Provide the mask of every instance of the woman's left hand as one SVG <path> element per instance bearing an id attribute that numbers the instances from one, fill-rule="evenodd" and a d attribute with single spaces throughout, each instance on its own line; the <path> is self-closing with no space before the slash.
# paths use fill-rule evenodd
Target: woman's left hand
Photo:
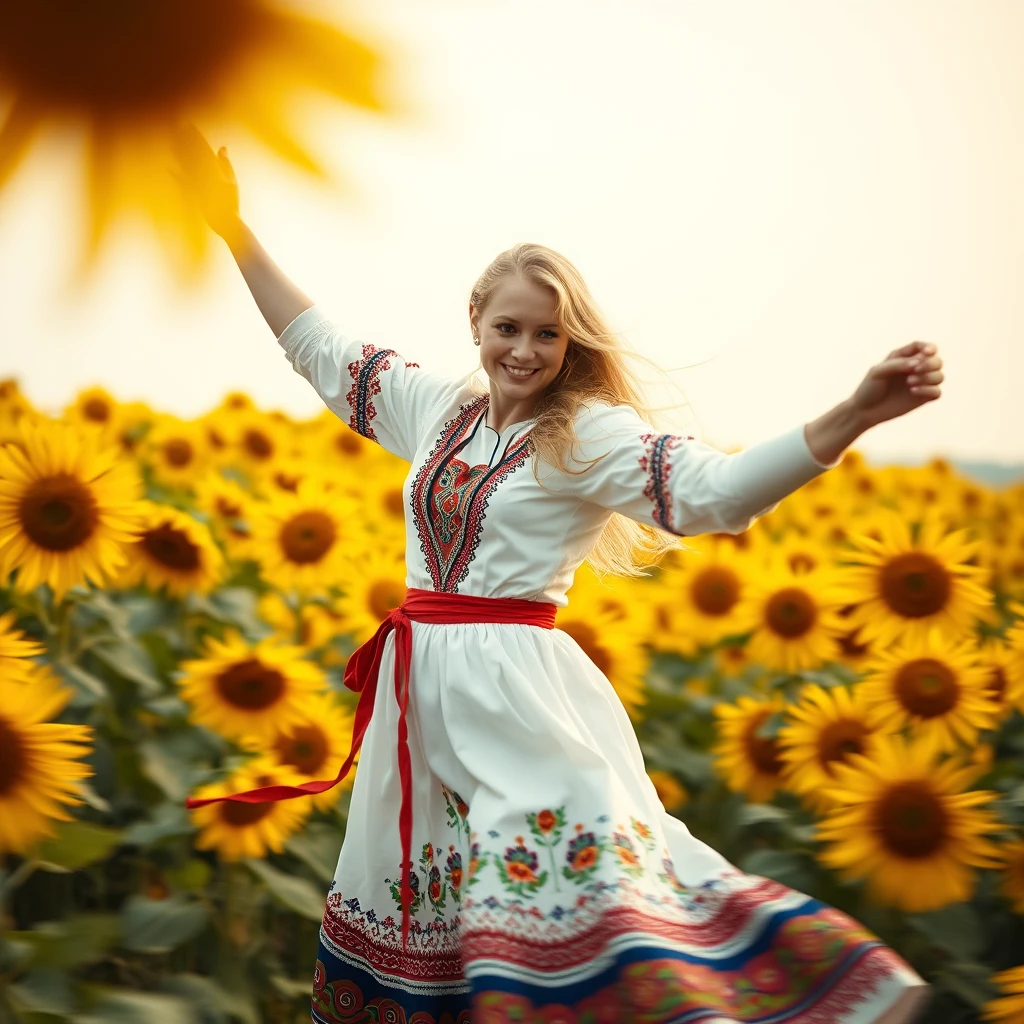
<path id="1" fill-rule="evenodd" d="M 944 375 L 941 371 L 942 362 L 937 353 L 937 346 L 923 341 L 915 341 L 893 351 L 884 361 L 872 367 L 850 400 L 865 428 L 896 418 L 940 397 Z"/>

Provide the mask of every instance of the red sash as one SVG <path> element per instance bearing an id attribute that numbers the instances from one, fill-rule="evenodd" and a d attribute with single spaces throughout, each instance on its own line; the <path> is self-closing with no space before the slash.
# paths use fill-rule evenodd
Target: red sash
<path id="1" fill-rule="evenodd" d="M 557 611 L 554 604 L 511 598 L 490 598 L 409 588 L 403 604 L 389 613 L 373 636 L 351 655 L 345 668 L 344 683 L 347 688 L 360 694 L 356 710 L 350 751 L 334 779 L 309 781 L 296 786 L 271 785 L 227 796 L 186 800 L 186 807 L 193 808 L 227 800 L 246 803 L 261 803 L 320 793 L 338 784 L 349 772 L 360 747 L 373 710 L 383 651 L 388 634 L 395 630 L 394 688 L 399 710 L 397 754 L 401 791 L 399 822 L 402 862 L 400 889 L 402 897 L 402 936 L 404 949 L 410 925 L 409 908 L 414 894 L 408 880 L 412 867 L 411 850 L 412 828 L 412 774 L 408 742 L 407 713 L 411 669 L 412 635 L 411 621 L 451 624 L 462 623 L 514 623 L 553 628 Z"/>

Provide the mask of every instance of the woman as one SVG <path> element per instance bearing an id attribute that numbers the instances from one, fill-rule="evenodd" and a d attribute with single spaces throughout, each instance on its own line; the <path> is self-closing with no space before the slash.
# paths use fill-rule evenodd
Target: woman
<path id="1" fill-rule="evenodd" d="M 226 240 L 256 301 L 292 365 L 351 428 L 412 463 L 405 487 L 409 597 L 349 661 L 345 682 L 361 693 L 352 755 L 362 745 L 344 842 L 323 920 L 312 1007 L 314 1021 L 496 1022 L 790 1022 L 794 1024 L 899 1024 L 914 1018 L 929 988 L 905 962 L 849 916 L 772 881 L 742 873 L 666 813 L 649 781 L 632 727 L 607 678 L 569 635 L 551 627 L 581 561 L 617 572 L 634 572 L 637 547 L 656 556 L 686 535 L 715 531 L 739 533 L 790 493 L 837 463 L 863 430 L 937 398 L 942 375 L 935 345 L 911 342 L 871 369 L 852 397 L 817 420 L 729 456 L 690 438 L 652 431 L 623 358 L 578 273 L 565 258 L 539 245 L 517 245 L 494 260 L 473 288 L 468 319 L 490 390 L 432 374 L 390 350 L 348 339 L 278 269 L 239 218 L 237 184 L 225 150 L 216 155 L 194 130 L 185 143 L 187 177 L 212 228 Z M 254 802 L 326 790 L 338 779 L 297 787 L 273 786 L 228 798 Z"/>

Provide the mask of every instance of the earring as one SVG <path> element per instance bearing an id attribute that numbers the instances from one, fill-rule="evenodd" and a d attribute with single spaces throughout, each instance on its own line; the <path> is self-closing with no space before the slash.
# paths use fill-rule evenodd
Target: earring
<path id="1" fill-rule="evenodd" d="M 478 336 L 474 335 L 474 344 L 479 346 L 480 342 L 480 341 Z"/>

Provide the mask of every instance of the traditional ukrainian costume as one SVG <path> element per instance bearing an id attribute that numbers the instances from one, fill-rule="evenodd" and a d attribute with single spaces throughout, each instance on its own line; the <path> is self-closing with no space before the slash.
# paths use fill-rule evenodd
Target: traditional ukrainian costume
<path id="1" fill-rule="evenodd" d="M 553 627 L 555 611 L 613 511 L 681 535 L 742 531 L 794 490 L 831 467 L 813 458 L 801 426 L 730 456 L 689 437 L 655 432 L 631 407 L 590 402 L 578 413 L 576 468 L 604 456 L 579 476 L 534 463 L 529 419 L 496 431 L 487 424 L 488 396 L 475 393 L 469 379 L 444 379 L 386 349 L 346 338 L 316 305 L 297 316 L 278 339 L 292 365 L 351 428 L 412 464 L 404 486 L 409 597 L 349 661 L 345 682 L 361 693 L 354 747 L 362 746 L 345 836 L 323 919 L 312 1001 L 312 1018 L 321 1024 L 379 1021 L 420 1024 L 757 1022 L 764 1024 L 891 1024 L 906 1020 L 929 987 L 898 955 L 848 915 L 774 881 L 741 872 L 665 811 L 648 776 L 633 728 L 610 682 L 569 635 Z M 299 790 L 272 786 L 244 796 L 255 801 L 295 795 Z"/>

